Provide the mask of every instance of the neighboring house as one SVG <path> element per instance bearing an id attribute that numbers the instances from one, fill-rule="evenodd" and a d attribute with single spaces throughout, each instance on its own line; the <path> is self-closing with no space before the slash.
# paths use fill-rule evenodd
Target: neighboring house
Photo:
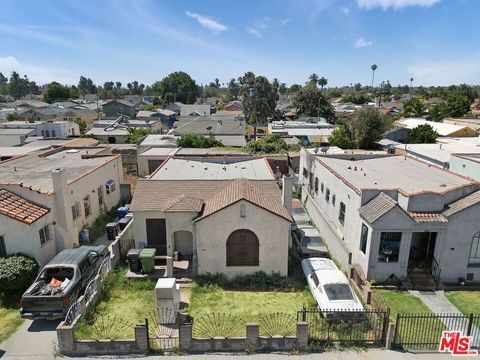
<path id="1" fill-rule="evenodd" d="M 393 134 L 400 128 L 407 129 L 407 133 L 420 125 L 424 125 L 428 124 L 437 132 L 439 136 L 444 137 L 469 137 L 478 136 L 477 132 L 469 127 L 450 124 L 438 122 L 430 121 L 420 118 L 404 118 L 396 121 L 393 125 L 398 128 L 390 133 L 389 139 L 401 142 L 404 142 L 408 140 L 408 138 L 404 138 L 400 139 L 401 136 L 398 134 Z M 402 130 L 401 133 L 403 135 L 406 133 Z M 393 136 L 398 138 L 396 139 L 391 137 Z"/>
<path id="2" fill-rule="evenodd" d="M 167 160 L 177 152 L 179 148 L 175 148 L 163 147 L 165 148 L 157 147 L 153 147 L 137 155 L 137 162 L 138 176 L 143 177 L 149 175 L 152 173 Z"/>
<path id="3" fill-rule="evenodd" d="M 110 127 L 115 124 L 120 124 L 129 128 L 134 129 L 147 129 L 154 133 L 160 133 L 162 129 L 162 125 L 160 121 L 156 121 L 155 119 L 140 119 L 124 119 L 119 122 L 115 119 L 103 119 L 92 122 L 92 128 L 105 128 Z"/>
<path id="4" fill-rule="evenodd" d="M 447 118 L 443 120 L 443 123 L 447 124 L 451 124 L 455 125 L 468 127 L 478 132 L 480 131 L 480 119 L 472 118 Z"/>
<path id="5" fill-rule="evenodd" d="M 47 138 L 62 138 L 75 137 L 80 136 L 80 131 L 78 123 L 67 121 L 23 121 L 20 120 L 16 121 L 11 121 L 3 123 L 0 123 L 0 129 L 30 129 L 35 130 L 28 135 L 30 136 L 35 136 Z"/>
<path id="6" fill-rule="evenodd" d="M 224 111 L 231 112 L 229 111 L 243 112 L 243 107 L 241 101 L 238 100 L 230 101 L 230 102 L 224 106 L 223 111 Z"/>
<path id="7" fill-rule="evenodd" d="M 162 124 L 162 128 L 167 130 L 172 128 L 174 123 L 176 119 L 176 113 L 172 111 L 162 109 L 158 109 L 154 111 L 146 111 L 142 110 L 138 112 L 136 118 L 144 120 L 146 119 L 158 121 Z"/>
<path id="8" fill-rule="evenodd" d="M 231 116 L 210 115 L 212 116 L 190 117 L 179 117 L 173 128 L 169 133 L 170 135 L 180 136 L 188 134 L 211 136 L 222 142 L 223 146 L 242 147 L 246 145 L 246 121 L 242 118 Z"/>
<path id="9" fill-rule="evenodd" d="M 111 128 L 99 127 L 94 127 L 89 130 L 86 133 L 87 136 L 90 136 L 104 143 L 113 144 L 122 144 L 126 143 L 128 137 L 129 137 L 130 133 L 127 129 L 123 128 L 115 128 L 109 127 Z"/>
<path id="10" fill-rule="evenodd" d="M 182 104 L 180 114 L 180 116 L 205 116 L 210 115 L 211 111 L 211 105 L 196 105 Z"/>
<path id="11" fill-rule="evenodd" d="M 136 244 L 157 248 L 157 255 L 173 256 L 174 252 L 179 252 L 180 256 L 191 260 L 190 264 L 195 264 L 193 271 L 198 274 L 221 273 L 229 277 L 263 271 L 270 274 L 275 273 L 286 276 L 288 271 L 288 253 L 291 219 L 288 208 L 291 208 L 292 183 L 290 178 L 285 180 L 283 203 L 282 194 L 267 162 L 260 158 L 231 158 L 227 157 L 206 159 L 191 158 L 178 159 L 174 157 L 166 161 L 149 179 L 139 180 L 131 205 L 134 216 L 134 236 Z"/>
<path id="12" fill-rule="evenodd" d="M 412 157 L 419 159 L 446 169 L 450 168 L 451 155 L 458 153 L 469 153 L 471 154 L 480 153 L 480 148 L 478 145 L 471 143 L 465 143 L 460 141 L 454 142 L 450 141 L 445 143 L 442 142 L 442 138 L 438 138 L 438 143 L 434 144 L 400 144 L 396 146 L 396 152 L 401 154 L 405 153 Z"/>
<path id="13" fill-rule="evenodd" d="M 11 129 L 7 128 L 0 128 L 0 147 L 18 146 L 24 144 L 28 136 L 30 136 L 36 131 L 33 129 L 23 129 L 15 128 Z M 0 123 L 1 125 L 6 123 Z"/>
<path id="14" fill-rule="evenodd" d="M 183 104 L 180 102 L 173 102 L 175 103 L 171 103 L 166 106 L 166 110 L 172 111 L 176 113 L 178 115 L 180 115 L 182 108 Z"/>
<path id="15" fill-rule="evenodd" d="M 71 149 L 57 148 L 0 162 L 0 208 L 0 244 L 7 254 L 22 252 L 33 257 L 43 265 L 62 249 L 79 246 L 79 234 L 85 228 L 92 225 L 100 213 L 118 204 L 120 197 L 120 185 L 123 179 L 121 156 L 98 156 L 90 149 Z"/>
<path id="16" fill-rule="evenodd" d="M 147 150 L 151 148 L 177 148 L 177 142 L 176 144 L 177 137 L 170 135 L 151 134 L 142 139 L 138 144 L 137 150 L 138 154 L 140 154 Z"/>
<path id="17" fill-rule="evenodd" d="M 360 268 L 366 278 L 382 281 L 393 275 L 401 279 L 413 278 L 419 273 L 431 273 L 433 279 L 449 283 L 457 283 L 460 277 L 469 282 L 480 282 L 480 246 L 480 225 L 478 221 L 480 214 L 480 183 L 415 159 L 396 155 L 354 154 L 332 155 L 315 155 L 301 149 L 300 182 L 303 186 L 303 200 L 313 221 L 318 227 L 333 257 L 346 269 L 352 266 Z"/>
<path id="18" fill-rule="evenodd" d="M 136 109 L 135 104 L 129 101 L 125 100 L 112 100 L 102 105 L 102 110 L 106 117 L 117 117 L 120 115 L 125 115 L 131 118 L 135 118 L 136 113 Z"/>
<path id="19" fill-rule="evenodd" d="M 273 121 L 268 124 L 268 132 L 271 134 L 276 134 L 294 136 L 309 143 L 328 143 L 328 139 L 335 128 L 335 125 L 329 123 L 323 118 L 312 117 L 308 118 L 304 117 L 299 119 L 296 121 Z"/>

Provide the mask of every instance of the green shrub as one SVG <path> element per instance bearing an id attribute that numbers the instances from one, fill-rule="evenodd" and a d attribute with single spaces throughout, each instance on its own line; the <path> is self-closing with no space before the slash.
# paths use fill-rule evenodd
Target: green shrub
<path id="1" fill-rule="evenodd" d="M 33 281 L 38 272 L 39 266 L 35 260 L 23 255 L 17 254 L 19 255 L 13 255 L 8 257 L 0 258 L 0 292 L 7 294 L 20 294 L 28 288 Z"/>
<path id="2" fill-rule="evenodd" d="M 177 139 L 177 145 L 181 147 L 188 148 L 205 148 L 220 147 L 224 145 L 212 136 L 206 137 L 201 135 L 193 134 L 186 134 Z"/>
<path id="3" fill-rule="evenodd" d="M 228 290 L 244 290 L 248 291 L 265 290 L 283 290 L 291 288 L 288 278 L 276 273 L 269 275 L 262 271 L 253 274 L 237 276 L 230 280 L 226 278 L 223 274 L 213 274 L 199 275 L 195 277 L 195 281 L 199 287 L 207 289 L 213 288 L 218 286 Z"/>

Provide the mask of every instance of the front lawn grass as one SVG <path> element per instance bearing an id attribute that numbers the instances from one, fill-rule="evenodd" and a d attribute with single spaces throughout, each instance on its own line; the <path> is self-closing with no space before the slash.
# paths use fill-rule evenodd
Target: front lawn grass
<path id="1" fill-rule="evenodd" d="M 390 317 L 391 321 L 395 322 L 397 317 L 397 313 L 431 313 L 431 311 L 420 299 L 409 293 L 405 291 L 387 290 L 374 290 L 377 292 L 383 297 L 390 309 Z"/>
<path id="2" fill-rule="evenodd" d="M 468 315 L 472 313 L 480 315 L 480 291 L 453 291 L 444 294 L 452 304 L 465 315 Z M 480 326 L 480 319 L 476 319 L 475 322 L 477 326 Z"/>
<path id="3" fill-rule="evenodd" d="M 0 296 L 0 343 L 8 339 L 17 329 L 24 321 L 20 317 L 18 306 L 15 305 L 11 302 L 4 299 Z"/>
<path id="4" fill-rule="evenodd" d="M 96 307 L 86 316 L 86 320 L 79 323 L 75 330 L 75 335 L 77 339 L 94 339 L 98 337 L 97 332 L 108 333 L 111 323 L 121 323 L 121 330 L 116 337 L 122 337 L 133 338 L 134 334 L 134 326 L 139 323 L 144 323 L 145 318 L 151 318 L 156 307 L 154 288 L 156 283 L 152 280 L 129 280 L 125 279 L 126 267 L 118 270 L 114 270 L 102 284 L 100 300 Z M 103 322 L 103 324 L 98 321 L 100 318 Z M 93 323 L 96 319 L 98 324 Z"/>
<path id="5" fill-rule="evenodd" d="M 197 284 L 192 288 L 191 301 L 188 310 L 189 314 L 195 318 L 210 314 L 228 314 L 239 318 L 247 322 L 258 322 L 261 317 L 267 315 L 281 312 L 291 314 L 296 316 L 297 311 L 301 310 L 304 304 L 308 308 L 315 308 L 315 302 L 308 288 L 301 290 L 284 291 L 280 290 L 256 291 L 245 291 L 225 289 L 217 285 L 205 286 L 200 286 Z"/>

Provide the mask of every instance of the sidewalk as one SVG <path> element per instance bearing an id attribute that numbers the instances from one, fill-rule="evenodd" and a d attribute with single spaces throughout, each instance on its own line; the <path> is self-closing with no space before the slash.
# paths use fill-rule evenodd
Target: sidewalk
<path id="1" fill-rule="evenodd" d="M 411 294 L 421 299 L 430 309 L 434 314 L 454 314 L 463 315 L 445 296 L 443 291 L 430 292 L 416 291 L 410 291 Z M 457 317 L 459 318 L 451 317 L 453 318 L 440 318 L 448 330 L 452 331 L 456 330 L 466 334 L 469 322 L 469 319 Z M 473 338 L 472 343 L 478 347 L 480 344 L 480 330 L 477 326 L 473 325 L 471 331 L 471 335 Z"/>

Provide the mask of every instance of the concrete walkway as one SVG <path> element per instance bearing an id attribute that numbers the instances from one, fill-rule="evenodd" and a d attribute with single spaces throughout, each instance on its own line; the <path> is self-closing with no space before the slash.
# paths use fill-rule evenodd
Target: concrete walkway
<path id="1" fill-rule="evenodd" d="M 449 331 L 460 331 L 464 334 L 466 334 L 468 329 L 469 319 L 465 318 L 463 314 L 447 299 L 443 291 L 428 292 L 418 291 L 410 291 L 411 294 L 421 299 L 432 312 L 436 314 L 445 314 L 460 315 L 457 317 L 453 316 L 449 318 L 445 317 L 440 319 Z M 471 335 L 473 338 L 473 344 L 478 347 L 480 347 L 480 330 L 477 326 L 473 325 L 471 331 Z"/>
<path id="2" fill-rule="evenodd" d="M 18 360 L 22 359 L 49 360 L 54 358 L 54 353 L 57 340 L 56 331 L 59 321 L 36 321 L 26 320 L 10 338 L 0 345 L 0 360 Z"/>

